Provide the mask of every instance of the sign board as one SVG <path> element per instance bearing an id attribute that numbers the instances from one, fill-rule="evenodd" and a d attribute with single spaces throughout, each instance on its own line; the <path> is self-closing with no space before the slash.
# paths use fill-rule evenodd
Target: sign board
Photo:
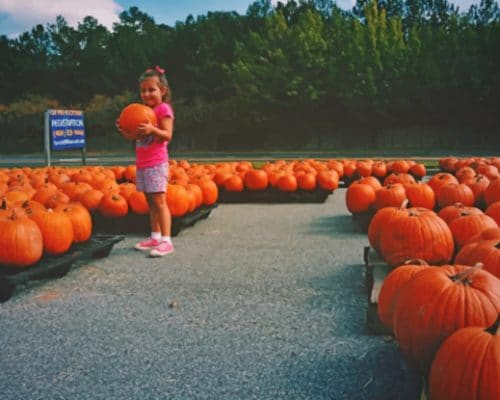
<path id="1" fill-rule="evenodd" d="M 50 165 L 50 150 L 82 149 L 82 158 L 84 164 L 85 162 L 85 150 L 86 142 L 85 138 L 84 115 L 82 110 L 62 110 L 50 109 L 45 112 L 45 149 L 47 165 Z"/>

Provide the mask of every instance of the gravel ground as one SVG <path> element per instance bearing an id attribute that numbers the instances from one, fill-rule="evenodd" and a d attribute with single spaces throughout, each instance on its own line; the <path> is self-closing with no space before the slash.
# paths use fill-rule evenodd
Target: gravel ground
<path id="1" fill-rule="evenodd" d="M 130 235 L 114 246 L 109 257 L 77 263 L 64 278 L 27 284 L 19 289 L 10 300 L 0 305 L 1 347 L 0 362 L 1 399 L 315 399 L 418 399 L 413 377 L 402 368 L 397 343 L 380 336 L 371 336 L 365 329 L 366 296 L 362 262 L 362 248 L 367 242 L 366 235 L 351 218 L 344 205 L 345 189 L 339 189 L 322 204 L 221 204 L 209 217 L 182 231 L 174 240 L 177 252 L 164 258 L 151 259 L 131 248 L 139 237 Z"/>

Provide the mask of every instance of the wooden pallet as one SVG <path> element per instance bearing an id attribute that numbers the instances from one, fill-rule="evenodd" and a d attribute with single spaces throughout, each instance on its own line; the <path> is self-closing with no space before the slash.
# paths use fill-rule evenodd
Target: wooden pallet
<path id="1" fill-rule="evenodd" d="M 140 214 L 130 213 L 123 217 L 107 217 L 95 212 L 92 216 L 94 231 L 99 233 L 112 234 L 126 234 L 131 233 L 150 234 L 150 225 L 149 214 L 142 215 Z M 217 204 L 209 206 L 202 206 L 190 213 L 182 217 L 172 217 L 171 235 L 176 236 L 184 229 L 195 224 L 199 220 L 205 219 L 209 216 L 213 209 L 217 207 Z"/>
<path id="2" fill-rule="evenodd" d="M 222 203 L 324 203 L 328 197 L 334 191 L 318 188 L 312 191 L 300 190 L 292 192 L 285 192 L 273 187 L 260 191 L 253 191 L 245 190 L 241 192 L 235 192 L 227 191 L 223 189 L 219 189 L 218 203 Z"/>
<path id="3" fill-rule="evenodd" d="M 73 245 L 68 252 L 60 256 L 43 256 L 41 260 L 29 267 L 24 269 L 0 266 L 0 302 L 4 302 L 10 299 L 14 293 L 17 286 L 32 280 L 48 279 L 53 278 L 60 278 L 66 275 L 75 261 L 91 258 L 100 258 L 108 256 L 114 244 L 124 239 L 124 236 L 118 235 L 93 235 L 87 242 L 79 244 Z"/>
<path id="4" fill-rule="evenodd" d="M 379 318 L 377 310 L 378 298 L 384 279 L 390 271 L 390 269 L 388 265 L 372 247 L 366 246 L 364 249 L 365 279 L 365 286 L 367 290 L 368 298 L 367 297 L 368 303 L 366 315 L 366 325 L 369 332 L 375 335 L 392 335 L 392 331 L 383 325 Z"/>

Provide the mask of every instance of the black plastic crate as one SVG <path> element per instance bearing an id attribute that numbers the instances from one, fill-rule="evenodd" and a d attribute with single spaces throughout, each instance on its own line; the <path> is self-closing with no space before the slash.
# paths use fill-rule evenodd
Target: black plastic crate
<path id="1" fill-rule="evenodd" d="M 99 233 L 114 234 L 124 234 L 131 233 L 150 234 L 150 223 L 149 214 L 140 214 L 130 213 L 122 217 L 106 217 L 96 212 L 92 213 L 93 227 L 94 231 Z M 208 217 L 217 204 L 209 206 L 202 206 L 182 217 L 172 217 L 171 236 L 177 236 L 182 229 L 193 225 L 198 221 Z"/>
<path id="2" fill-rule="evenodd" d="M 87 242 L 73 245 L 68 252 L 60 256 L 55 256 L 45 255 L 35 264 L 26 268 L 19 268 L 0 266 L 0 302 L 7 301 L 14 293 L 17 285 L 33 280 L 56 278 L 60 278 L 66 275 L 75 261 L 90 258 L 100 258 L 108 256 L 114 244 L 124 239 L 123 235 L 101 235 L 97 234 L 92 236 Z"/>

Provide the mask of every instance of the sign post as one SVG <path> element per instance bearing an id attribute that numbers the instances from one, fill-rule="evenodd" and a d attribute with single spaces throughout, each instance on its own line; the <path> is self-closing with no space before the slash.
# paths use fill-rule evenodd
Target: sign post
<path id="1" fill-rule="evenodd" d="M 51 166 L 51 150 L 81 149 L 82 155 L 82 164 L 85 165 L 86 161 L 86 147 L 84 121 L 83 111 L 79 110 L 56 110 L 50 109 L 45 112 L 45 151 L 46 165 Z"/>

